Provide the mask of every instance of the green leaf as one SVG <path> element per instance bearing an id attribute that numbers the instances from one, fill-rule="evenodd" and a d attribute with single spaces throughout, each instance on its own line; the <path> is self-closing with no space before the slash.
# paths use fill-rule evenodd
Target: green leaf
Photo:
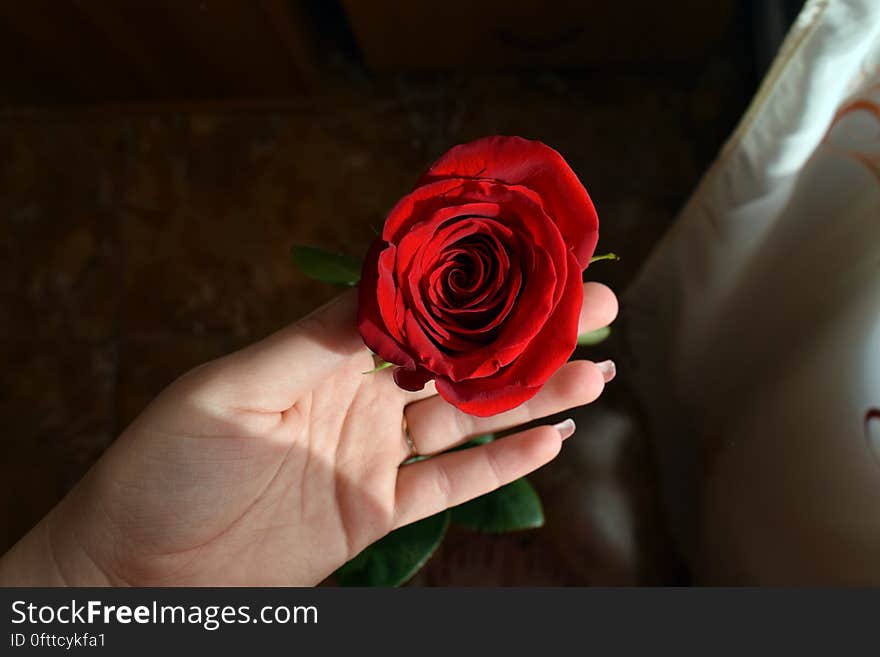
<path id="1" fill-rule="evenodd" d="M 326 251 L 315 247 L 307 246 L 296 246 L 291 249 L 291 257 L 293 261 L 304 274 L 312 279 L 333 284 L 353 286 L 359 282 L 362 264 L 360 260 L 350 255 Z"/>
<path id="2" fill-rule="evenodd" d="M 490 493 L 453 508 L 452 519 L 456 523 L 473 530 L 490 533 L 500 533 L 541 527 L 544 523 L 544 516 L 541 502 L 537 493 L 527 480 L 519 479 Z"/>
<path id="3" fill-rule="evenodd" d="M 493 433 L 488 433 L 476 437 L 458 446 L 448 450 L 450 452 L 468 449 L 489 443 L 495 440 L 495 437 Z"/>
<path id="4" fill-rule="evenodd" d="M 335 576 L 338 583 L 342 586 L 381 586 L 386 587 L 399 586 L 411 578 L 427 561 L 436 550 L 444 536 L 450 522 L 450 511 L 445 511 L 412 524 L 397 529 L 367 548 L 336 571 Z"/>
<path id="5" fill-rule="evenodd" d="M 608 253 L 597 256 L 594 256 L 590 258 L 589 264 L 599 261 L 605 260 L 616 261 L 620 260 L 620 256 L 614 253 Z"/>
<path id="6" fill-rule="evenodd" d="M 607 326 L 602 328 L 579 335 L 577 341 L 578 346 L 589 346 L 598 344 L 605 340 L 611 334 L 611 328 Z"/>

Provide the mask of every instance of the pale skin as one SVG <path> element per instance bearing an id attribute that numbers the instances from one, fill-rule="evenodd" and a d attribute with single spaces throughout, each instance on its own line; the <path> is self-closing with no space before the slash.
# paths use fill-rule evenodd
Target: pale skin
<path id="1" fill-rule="evenodd" d="M 483 494 L 531 472 L 555 458 L 574 426 L 538 426 L 473 449 L 440 454 L 478 434 L 506 429 L 594 401 L 614 374 L 612 365 L 573 360 L 559 370 L 536 397 L 513 410 L 485 419 L 463 414 L 437 396 L 432 384 L 416 394 L 395 387 L 389 370 L 363 375 L 375 365 L 355 328 L 356 295 L 349 291 L 305 318 L 251 346 L 192 370 L 165 389 L 121 435 L 77 486 L 0 560 L 0 585 L 126 585 L 149 586 L 204 585 L 315 585 L 372 542 L 394 529 Z M 617 314 L 617 299 L 605 285 L 587 282 L 580 322 L 581 333 L 610 324 Z M 404 417 L 417 452 L 432 458 L 403 466 L 410 449 L 402 429 Z"/>

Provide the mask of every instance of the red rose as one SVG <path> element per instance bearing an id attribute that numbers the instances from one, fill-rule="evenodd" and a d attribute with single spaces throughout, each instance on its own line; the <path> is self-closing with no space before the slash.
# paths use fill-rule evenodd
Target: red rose
<path id="1" fill-rule="evenodd" d="M 473 415 L 486 416 L 509 410 L 534 396 L 553 373 L 568 360 L 575 348 L 582 297 L 582 273 L 594 252 L 598 236 L 598 218 L 586 190 L 559 153 L 544 144 L 515 137 L 494 136 L 452 148 L 424 174 L 412 192 L 400 200 L 388 215 L 381 238 L 374 241 L 364 265 L 359 292 L 358 328 L 367 346 L 386 361 L 399 366 L 394 373 L 395 382 L 406 390 L 418 390 L 433 378 L 440 395 L 458 408 Z"/>

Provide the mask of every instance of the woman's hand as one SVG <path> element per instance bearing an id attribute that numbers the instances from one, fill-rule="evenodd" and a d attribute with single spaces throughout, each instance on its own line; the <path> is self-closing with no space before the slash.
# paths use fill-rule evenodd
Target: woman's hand
<path id="1" fill-rule="evenodd" d="M 457 451 L 403 466 L 414 446 L 419 455 L 436 455 L 477 435 L 506 429 L 595 400 L 615 373 L 612 363 L 570 362 L 560 369 L 535 398 L 511 411 L 487 419 L 465 415 L 441 399 L 430 384 L 420 393 L 397 389 L 388 370 L 363 375 L 375 365 L 355 328 L 355 294 L 349 292 L 298 322 L 249 347 L 191 371 L 169 386 L 129 427 L 70 494 L 0 561 L 0 583 L 59 585 L 314 585 L 387 532 L 488 492 L 530 472 L 554 458 L 574 428 L 572 423 L 534 428 L 470 450 Z M 608 325 L 616 316 L 617 300 L 607 286 L 587 283 L 580 327 L 581 333 Z"/>

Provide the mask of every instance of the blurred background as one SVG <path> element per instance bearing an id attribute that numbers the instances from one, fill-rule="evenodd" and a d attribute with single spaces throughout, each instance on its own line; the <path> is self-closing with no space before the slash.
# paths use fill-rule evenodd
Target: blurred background
<path id="1" fill-rule="evenodd" d="M 591 267 L 588 275 L 622 292 L 741 116 L 799 3 L 782 1 L 550 2 L 539 0 L 240 0 L 10 0 L 0 4 L 0 360 L 0 553 L 6 550 L 53 505 L 160 389 L 193 366 L 262 337 L 335 295 L 333 287 L 308 281 L 288 261 L 289 246 L 301 242 L 361 255 L 389 207 L 412 186 L 421 170 L 452 145 L 490 134 L 515 134 L 542 140 L 562 152 L 590 191 L 601 220 L 599 252 L 614 251 L 624 259 Z M 541 530 L 500 537 L 454 533 L 415 584 L 686 584 L 690 577 L 667 540 L 656 497 L 651 454 L 627 391 L 626 372 L 621 370 L 604 398 L 586 412 L 590 431 L 568 442 L 560 458 L 531 478 L 544 497 L 548 525 Z M 621 345 L 613 339 L 580 355 L 598 360 L 614 356 Z"/>

